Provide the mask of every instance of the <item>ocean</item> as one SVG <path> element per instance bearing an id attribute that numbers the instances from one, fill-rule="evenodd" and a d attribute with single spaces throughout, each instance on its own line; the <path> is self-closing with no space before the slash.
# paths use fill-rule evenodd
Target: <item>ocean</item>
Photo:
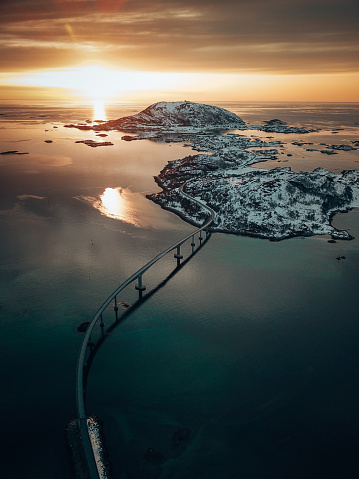
<path id="1" fill-rule="evenodd" d="M 278 242 L 217 233 L 169 281 L 114 329 L 97 352 L 88 379 L 87 410 L 102 420 L 113 479 L 191 479 L 358 478 L 357 456 L 359 423 L 357 372 L 359 368 L 358 278 L 359 264 L 359 210 L 335 215 L 334 226 L 347 229 L 356 239 L 330 244 L 327 237 L 295 238 Z M 36 104 L 13 102 L 0 105 L 0 152 L 18 152 L 0 155 L 0 311 L 1 349 L 0 374 L 2 389 L 1 471 L 5 478 L 71 478 L 72 470 L 65 438 L 65 427 L 76 415 L 75 390 L 76 361 L 83 335 L 76 327 L 91 319 L 106 297 L 124 280 L 162 250 L 194 229 L 191 225 L 146 199 L 145 194 L 160 191 L 153 178 L 170 161 L 192 153 L 184 144 L 145 140 L 125 142 L 119 132 L 110 132 L 107 138 L 114 146 L 92 148 L 76 141 L 99 139 L 93 132 L 64 128 L 64 124 L 96 119 L 111 119 L 137 112 L 149 105 L 144 102 L 119 102 L 102 106 L 83 103 L 40 102 Z M 307 150 L 306 143 L 339 145 L 359 141 L 359 104 L 215 103 L 234 112 L 251 125 L 278 118 L 292 125 L 320 130 L 305 135 L 270 134 L 250 129 L 247 134 L 260 138 L 273 137 L 286 142 L 284 156 L 255 165 L 261 168 L 289 167 L 308 172 L 320 166 L 335 172 L 358 167 L 358 150 L 329 155 Z M 174 269 L 174 260 L 169 257 L 145 276 L 147 288 L 154 288 Z M 134 290 L 125 291 L 120 299 L 132 304 L 136 298 Z"/>

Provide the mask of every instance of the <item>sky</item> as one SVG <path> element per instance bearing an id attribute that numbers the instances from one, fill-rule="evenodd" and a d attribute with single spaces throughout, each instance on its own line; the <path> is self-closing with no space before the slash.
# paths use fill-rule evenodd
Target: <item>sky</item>
<path id="1" fill-rule="evenodd" d="M 359 101 L 359 0 L 90 0 L 10 0 L 0 2 L 0 99 L 48 99 L 81 98 L 178 100 L 293 101 Z"/>

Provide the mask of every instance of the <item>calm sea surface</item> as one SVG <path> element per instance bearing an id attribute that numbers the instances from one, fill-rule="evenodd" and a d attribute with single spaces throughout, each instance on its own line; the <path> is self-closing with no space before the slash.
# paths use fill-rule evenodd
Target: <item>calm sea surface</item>
<path id="1" fill-rule="evenodd" d="M 355 240 L 328 244 L 328 237 L 299 238 L 276 242 L 214 233 L 202 249 L 159 290 L 120 324 L 104 342 L 93 362 L 88 385 L 88 410 L 102 419 L 114 479 L 198 479 L 358 478 L 357 454 L 359 443 L 359 347 L 359 210 L 335 216 L 336 227 L 349 229 Z M 13 151 L 26 154 L 0 154 L 0 288 L 1 472 L 2 477 L 18 479 L 71 478 L 71 469 L 65 439 L 65 426 L 75 415 L 75 368 L 82 335 L 76 329 L 81 322 L 90 320 L 104 299 L 124 280 L 164 248 L 194 229 L 175 215 L 146 200 L 145 194 L 159 190 L 153 178 L 169 160 L 186 156 L 192 151 L 178 144 L 149 141 L 122 142 L 120 132 L 108 132 L 114 146 L 91 148 L 75 141 L 98 138 L 95 133 L 64 128 L 63 124 L 94 119 L 92 105 L 52 103 L 29 105 L 14 103 L 0 106 L 0 152 Z M 256 166 L 263 168 L 287 166 L 308 172 L 320 165 L 334 171 L 358 167 L 358 150 L 330 156 L 305 150 L 308 146 L 291 145 L 295 140 L 315 144 L 348 144 L 359 139 L 359 104 L 278 104 L 220 103 L 253 125 L 276 117 L 291 124 L 321 130 L 307 135 L 271 135 L 252 130 L 247 134 L 262 138 L 272 136 L 286 142 L 282 157 Z M 123 102 L 106 106 L 107 119 L 138 112 L 148 104 Z M 146 285 L 154 288 L 174 267 L 170 257 L 148 274 Z M 180 429 L 189 438 L 176 448 L 173 439 Z M 133 303 L 136 294 L 128 290 L 121 299 Z M 97 104 L 96 118 L 104 114 Z"/>

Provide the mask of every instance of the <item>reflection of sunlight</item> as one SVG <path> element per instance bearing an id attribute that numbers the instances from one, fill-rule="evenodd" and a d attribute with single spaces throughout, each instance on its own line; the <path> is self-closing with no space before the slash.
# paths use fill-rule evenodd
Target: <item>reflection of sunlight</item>
<path id="1" fill-rule="evenodd" d="M 104 192 L 100 197 L 100 201 L 94 204 L 95 207 L 100 210 L 101 213 L 111 218 L 123 221 L 127 223 L 130 223 L 136 226 L 140 226 L 138 215 L 138 212 L 133 204 L 134 199 L 132 194 L 126 190 L 121 188 L 106 188 Z"/>
<path id="2" fill-rule="evenodd" d="M 103 100 L 94 100 L 93 103 L 93 120 L 106 120 L 105 104 Z"/>
<path id="3" fill-rule="evenodd" d="M 101 196 L 103 211 L 107 216 L 118 219 L 123 219 L 126 215 L 126 203 L 122 195 L 122 190 L 118 188 L 107 188 Z"/>
<path id="4" fill-rule="evenodd" d="M 168 213 L 170 220 L 167 219 L 167 213 L 159 214 L 157 205 L 150 201 L 139 192 L 133 192 L 128 188 L 120 188 L 122 187 L 110 188 L 105 189 L 100 198 L 91 196 L 81 196 L 76 198 L 89 203 L 98 210 L 101 214 L 113 219 L 128 223 L 136 227 L 143 228 L 170 229 L 175 228 L 176 230 L 178 225 L 182 229 L 180 222 L 173 224 L 173 215 Z"/>

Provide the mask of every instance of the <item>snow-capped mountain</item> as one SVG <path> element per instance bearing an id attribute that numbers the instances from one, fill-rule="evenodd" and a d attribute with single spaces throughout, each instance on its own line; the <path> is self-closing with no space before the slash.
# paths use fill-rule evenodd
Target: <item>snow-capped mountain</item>
<path id="1" fill-rule="evenodd" d="M 224 129 L 239 128 L 245 125 L 243 120 L 233 113 L 219 107 L 215 106 L 185 101 L 183 102 L 159 102 L 151 105 L 139 113 L 134 115 L 103 123 L 98 127 L 102 129 L 114 127 L 117 129 L 135 131 L 139 130 L 160 129 L 169 129 L 181 127 L 208 128 L 220 128 Z"/>

